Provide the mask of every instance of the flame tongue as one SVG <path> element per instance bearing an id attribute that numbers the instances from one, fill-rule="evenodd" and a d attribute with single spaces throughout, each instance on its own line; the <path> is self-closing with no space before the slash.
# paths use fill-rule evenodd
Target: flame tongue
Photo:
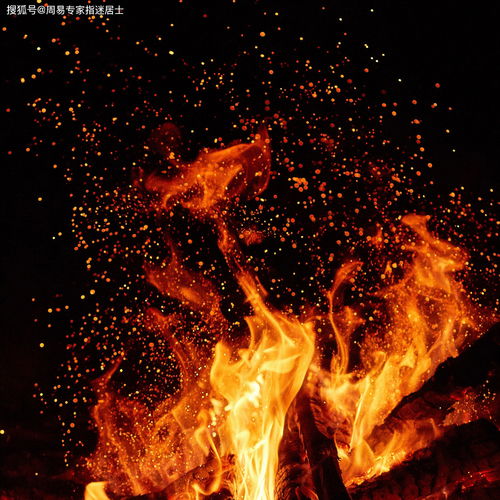
<path id="1" fill-rule="evenodd" d="M 266 129 L 261 129 L 251 144 L 239 144 L 220 150 L 202 152 L 193 163 L 177 162 L 178 172 L 173 178 L 167 179 L 160 175 L 155 174 L 148 177 L 145 182 L 146 189 L 160 193 L 161 197 L 161 207 L 170 209 L 175 203 L 179 203 L 197 215 L 213 214 L 219 206 L 226 204 L 234 198 L 240 196 L 248 197 L 257 195 L 265 189 L 269 180 L 270 166 L 270 156 L 269 139 Z"/>
<path id="2" fill-rule="evenodd" d="M 403 225 L 411 229 L 413 236 L 404 234 L 404 226 L 400 230 L 401 246 L 411 253 L 412 257 L 404 264 L 402 276 L 376 294 L 383 302 L 376 307 L 384 312 L 385 322 L 374 329 L 370 325 L 373 315 L 366 320 L 361 312 L 345 307 L 332 311 L 336 291 L 359 270 L 359 265 L 348 264 L 340 269 L 330 296 L 330 318 L 337 340 L 340 358 L 333 358 L 330 374 L 323 374 L 323 396 L 328 403 L 327 418 L 338 423 L 336 440 L 340 448 L 341 465 L 346 483 L 361 481 L 387 470 L 410 453 L 424 446 L 440 434 L 432 422 L 407 422 L 385 443 L 375 443 L 370 438 L 373 429 L 382 423 L 403 397 L 416 391 L 432 375 L 439 364 L 449 357 L 457 355 L 467 336 L 478 330 L 474 319 L 477 313 L 465 295 L 461 284 L 453 274 L 464 267 L 466 259 L 464 252 L 432 235 L 427 228 L 428 216 L 409 215 L 402 218 Z M 361 364 L 351 371 L 345 370 L 349 363 L 349 342 L 353 331 L 365 322 L 366 331 L 361 347 Z M 385 273 L 390 274 L 394 268 L 387 264 Z"/>
<path id="3" fill-rule="evenodd" d="M 175 315 L 165 316 L 153 311 L 152 320 L 168 339 L 179 361 L 184 383 L 179 400 L 174 404 L 166 402 L 163 411 L 138 447 L 133 435 L 126 435 L 117 428 L 115 413 L 127 410 L 122 406 L 117 410 L 118 401 L 106 395 L 94 411 L 102 432 L 97 457 L 114 457 L 115 465 L 127 487 L 113 486 L 139 494 L 158 489 L 150 484 L 155 474 L 159 477 L 155 483 L 175 485 L 167 489 L 187 498 L 196 497 L 216 491 L 223 485 L 230 489 L 235 498 L 250 500 L 273 499 L 275 494 L 275 478 L 278 466 L 278 448 L 283 432 L 286 413 L 303 382 L 314 352 L 314 335 L 313 324 L 289 317 L 268 307 L 264 300 L 264 290 L 242 264 L 244 260 L 228 225 L 219 216 L 220 210 L 232 196 L 255 195 L 264 189 L 268 180 L 270 159 L 267 132 L 263 129 L 252 144 L 240 144 L 223 150 L 202 153 L 193 164 L 180 164 L 177 176 L 170 180 L 154 175 L 146 179 L 146 188 L 161 193 L 161 206 L 170 208 L 177 202 L 191 211 L 195 217 L 207 217 L 215 222 L 219 235 L 219 246 L 254 312 L 246 320 L 250 337 L 248 346 L 236 350 L 223 340 L 216 344 L 209 375 L 210 388 L 203 382 L 207 377 L 206 370 L 196 368 L 201 351 L 197 352 L 175 339 L 174 331 L 183 327 Z M 173 244 L 169 242 L 171 257 L 169 263 L 147 268 L 148 281 L 162 293 L 181 302 L 184 307 L 198 313 L 210 331 L 227 329 L 228 323 L 219 310 L 219 298 L 216 289 L 209 280 L 186 269 Z M 208 462 L 216 463 L 215 472 L 208 482 L 190 476 L 189 471 Z M 87 498 L 104 497 L 105 483 L 92 483 L 87 492 Z M 229 477 L 222 457 L 236 457 Z M 139 433 L 142 425 L 140 421 L 133 424 L 135 430 L 131 434 Z M 170 437 L 165 440 L 165 429 Z"/>
<path id="4" fill-rule="evenodd" d="M 235 498 L 242 498 L 250 500 L 273 499 L 275 492 L 275 480 L 278 464 L 278 447 L 283 434 L 286 413 L 302 384 L 313 355 L 314 347 L 314 333 L 311 323 L 302 324 L 266 307 L 254 284 L 248 276 L 242 276 L 239 281 L 254 309 L 254 315 L 247 320 L 251 335 L 249 347 L 238 351 L 238 360 L 231 362 L 232 352 L 223 342 L 217 344 L 215 358 L 211 372 L 212 387 L 227 401 L 225 420 L 220 430 L 222 449 L 235 454 L 237 462 L 233 487 Z"/>

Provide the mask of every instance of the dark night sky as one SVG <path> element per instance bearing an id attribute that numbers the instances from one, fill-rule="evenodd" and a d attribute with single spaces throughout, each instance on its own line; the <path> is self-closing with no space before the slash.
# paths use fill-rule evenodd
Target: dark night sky
<path id="1" fill-rule="evenodd" d="M 498 38 L 499 12 L 496 2 L 482 1 L 466 4 L 445 0 L 437 2 L 424 1 L 322 2 L 330 8 L 324 17 L 307 2 L 271 2 L 283 12 L 288 33 L 302 32 L 324 47 L 333 39 L 328 17 L 343 17 L 352 40 L 358 37 L 376 51 L 387 53 L 373 84 L 381 87 L 399 75 L 404 83 L 395 92 L 407 99 L 415 97 L 429 100 L 436 96 L 439 102 L 454 109 L 445 122 L 429 123 L 426 134 L 428 151 L 433 160 L 437 179 L 445 185 L 463 185 L 479 193 L 498 184 L 498 145 L 500 141 L 499 103 L 500 88 L 498 74 L 500 51 Z M 19 420 L 33 421 L 37 407 L 32 395 L 33 382 L 50 383 L 64 349 L 63 339 L 71 316 L 62 317 L 48 333 L 45 329 L 46 318 L 44 298 L 63 292 L 71 298 L 72 290 L 80 289 L 82 280 L 88 280 L 81 257 L 72 251 L 73 242 L 68 238 L 52 240 L 51 236 L 62 229 L 66 234 L 70 220 L 69 205 L 63 194 L 64 182 L 45 164 L 20 153 L 4 160 L 2 206 L 3 219 L 0 370 L 1 376 L 0 413 L 10 421 Z M 184 46 L 186 52 L 210 54 L 222 60 L 239 48 L 227 42 L 226 35 L 219 29 L 235 11 L 220 7 L 207 8 L 211 20 L 204 24 L 198 15 L 200 8 L 187 1 L 185 9 L 162 7 L 145 7 L 148 2 L 132 2 L 122 22 L 132 37 L 158 30 L 173 17 L 185 30 L 175 43 Z M 36 57 L 19 46 L 12 32 L 44 32 L 44 19 L 7 19 L 2 11 L 2 25 L 9 24 L 8 34 L 2 34 L 2 49 L 6 82 L 3 92 L 5 103 L 2 107 L 14 109 L 9 115 L 2 113 L 4 119 L 3 134 L 7 149 L 19 150 L 27 143 L 35 128 L 22 106 L 29 95 L 13 82 L 23 67 L 37 64 Z M 263 21 L 255 8 L 244 2 L 233 22 L 242 30 Z M 443 126 L 452 127 L 453 135 L 446 139 L 442 133 Z M 37 203 L 37 196 L 41 192 L 49 195 L 46 203 Z M 47 339 L 50 347 L 42 351 L 38 346 L 41 339 Z M 442 84 L 437 94 L 434 82 Z M 93 40 L 85 40 L 92 47 Z M 255 2 L 260 7 L 266 2 Z"/>

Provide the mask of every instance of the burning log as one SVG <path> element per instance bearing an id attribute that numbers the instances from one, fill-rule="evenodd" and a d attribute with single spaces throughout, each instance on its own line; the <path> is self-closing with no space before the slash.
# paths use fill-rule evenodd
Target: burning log
<path id="1" fill-rule="evenodd" d="M 395 500 L 461 498 L 488 498 L 488 496 L 468 496 L 467 491 L 479 495 L 481 491 L 489 492 L 498 491 L 500 476 L 500 432 L 492 423 L 485 420 L 480 420 L 449 429 L 442 438 L 438 439 L 428 448 L 417 452 L 407 461 L 375 479 L 355 488 L 351 493 L 353 500 Z"/>
<path id="2" fill-rule="evenodd" d="M 163 490 L 142 495 L 127 497 L 121 497 L 120 500 L 167 500 L 188 491 L 193 484 L 198 484 L 202 490 L 208 490 L 211 484 L 216 480 L 218 476 L 226 474 L 230 471 L 234 464 L 234 458 L 232 457 L 223 457 L 221 461 L 213 459 L 206 463 L 191 470 L 168 485 Z M 214 499 L 221 500 L 225 498 L 230 498 L 230 496 L 225 496 L 225 491 L 220 491 L 215 494 L 208 497 Z"/>
<path id="3" fill-rule="evenodd" d="M 298 428 L 293 413 L 289 411 L 289 425 L 286 429 L 279 449 L 279 465 L 276 480 L 276 496 L 277 500 L 306 500 L 310 498 L 315 498 L 307 494 L 307 483 L 311 483 L 310 470 L 304 462 L 304 453 L 302 449 L 300 437 Z"/>
<path id="4" fill-rule="evenodd" d="M 336 499 L 337 500 L 349 500 L 350 497 L 343 483 L 338 461 L 338 457 L 336 447 L 334 441 L 323 434 L 317 427 L 311 405 L 311 397 L 303 386 L 296 399 L 296 408 L 299 431 L 303 447 L 309 463 L 315 492 L 320 500 Z"/>
<path id="5" fill-rule="evenodd" d="M 385 420 L 383 424 L 375 428 L 370 437 L 369 442 L 374 445 L 385 440 L 389 437 L 406 422 L 418 420 L 432 419 L 437 423 L 442 423 L 452 407 L 468 388 L 478 387 L 494 374 L 498 378 L 500 363 L 500 324 L 496 324 L 458 357 L 449 359 L 442 363 L 432 377 L 416 392 L 403 398 L 398 405 Z"/>

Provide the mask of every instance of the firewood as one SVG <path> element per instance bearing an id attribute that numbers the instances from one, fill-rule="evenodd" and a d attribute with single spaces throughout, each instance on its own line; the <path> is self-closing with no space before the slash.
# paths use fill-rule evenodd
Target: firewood
<path id="1" fill-rule="evenodd" d="M 317 427 L 311 405 L 311 398 L 305 386 L 299 392 L 296 399 L 296 408 L 299 432 L 301 437 L 302 444 L 311 470 L 312 480 L 315 492 L 319 500 L 349 500 L 350 497 L 343 483 L 339 466 L 337 451 L 334 441 L 323 434 Z"/>
<path id="2" fill-rule="evenodd" d="M 461 489 L 457 490 L 446 498 L 448 500 L 498 500 L 500 497 L 500 480 L 498 482 L 492 485 L 482 485 L 473 487 L 465 490 Z"/>
<path id="3" fill-rule="evenodd" d="M 404 423 L 413 420 L 433 419 L 435 423 L 442 423 L 450 411 L 451 407 L 458 401 L 469 388 L 477 388 L 487 380 L 500 377 L 500 324 L 496 324 L 491 329 L 457 357 L 448 359 L 440 365 L 433 376 L 416 392 L 403 398 L 398 405 L 385 420 L 383 424 L 374 429 L 368 441 L 373 447 L 391 437 L 395 430 L 399 429 Z"/>
<path id="4" fill-rule="evenodd" d="M 219 473 L 227 474 L 232 468 L 234 464 L 234 458 L 231 456 L 222 458 L 222 464 L 215 460 L 211 460 L 206 463 L 191 470 L 177 479 L 160 491 L 145 494 L 136 496 L 120 497 L 120 500 L 168 500 L 174 498 L 184 492 L 189 490 L 190 486 L 195 483 L 206 489 Z M 224 491 L 222 491 L 211 497 L 214 499 L 231 498 L 224 496 Z"/>
<path id="5" fill-rule="evenodd" d="M 471 423 L 449 428 L 441 438 L 437 440 L 429 447 L 414 453 L 411 458 L 388 472 L 351 490 L 352 500 L 398 500 L 456 498 L 468 498 L 464 492 L 470 491 L 479 494 L 481 488 L 485 490 L 497 487 L 500 479 L 500 431 L 488 420 L 479 420 Z M 480 496 L 471 498 L 484 498 Z"/>
<path id="6" fill-rule="evenodd" d="M 296 406 L 292 405 L 287 416 L 287 423 L 279 449 L 279 464 L 276 479 L 276 500 L 306 500 L 315 498 L 313 493 L 312 480 L 309 465 L 304 462 L 304 453 L 296 420 L 295 407 Z M 311 494 L 307 495 L 309 489 Z"/>

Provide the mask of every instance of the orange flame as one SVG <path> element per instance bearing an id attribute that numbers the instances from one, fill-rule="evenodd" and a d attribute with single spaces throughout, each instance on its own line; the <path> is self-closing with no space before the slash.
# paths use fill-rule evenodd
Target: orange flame
<path id="1" fill-rule="evenodd" d="M 307 320 L 291 317 L 267 305 L 265 292 L 257 278 L 245 268 L 243 255 L 223 212 L 229 202 L 261 193 L 268 183 L 270 168 L 269 138 L 263 129 L 252 143 L 232 146 L 222 150 L 203 152 L 193 163 L 182 163 L 175 154 L 169 154 L 178 171 L 171 179 L 154 173 L 144 181 L 147 189 L 160 194 L 159 208 L 171 210 L 178 204 L 213 223 L 219 234 L 219 247 L 253 311 L 246 319 L 249 336 L 248 346 L 237 348 L 224 337 L 231 325 L 221 311 L 218 287 L 205 277 L 187 269 L 172 242 L 170 260 L 159 266 L 146 268 L 148 279 L 162 294 L 167 295 L 201 317 L 200 326 L 222 338 L 211 353 L 189 341 L 181 317 L 151 310 L 145 325 L 167 338 L 181 370 L 182 389 L 152 410 L 137 402 L 114 396 L 107 385 L 119 364 L 98 382 L 99 402 L 93 410 L 101 438 L 91 463 L 96 476 L 109 481 L 90 484 L 86 491 L 86 500 L 107 498 L 106 489 L 134 495 L 164 490 L 169 498 L 195 499 L 226 487 L 236 499 L 252 500 L 275 499 L 275 479 L 278 467 L 278 450 L 284 430 L 287 412 L 307 377 L 325 403 L 315 416 L 331 429 L 338 448 L 344 480 L 348 486 L 382 473 L 440 434 L 432 421 L 404 423 L 389 439 L 378 438 L 374 431 L 405 396 L 417 390 L 444 360 L 455 355 L 479 328 L 476 312 L 455 274 L 466 266 L 466 253 L 433 235 L 427 227 L 428 216 L 406 215 L 395 230 L 405 260 L 386 263 L 381 280 L 391 283 L 372 295 L 376 304 L 369 312 L 356 305 L 345 306 L 342 299 L 343 289 L 356 280 L 364 264 L 350 261 L 340 267 L 327 294 L 329 310 L 319 318 Z M 329 371 L 320 369 L 314 360 L 317 324 L 329 324 L 337 345 Z M 384 251 L 380 233 L 375 241 L 378 251 Z"/>
<path id="2" fill-rule="evenodd" d="M 209 212 L 218 206 L 240 196 L 252 197 L 258 194 L 265 189 L 269 180 L 271 158 L 267 130 L 262 128 L 251 144 L 239 144 L 220 150 L 202 152 L 193 163 L 177 162 L 178 172 L 172 179 L 166 179 L 162 176 L 155 174 L 148 177 L 145 184 L 146 189 L 160 193 L 163 208 L 169 208 L 176 202 L 197 213 L 205 213 Z"/>
<path id="3" fill-rule="evenodd" d="M 99 450 L 99 456 L 106 456 L 109 466 L 110 448 L 117 456 L 116 468 L 124 474 L 119 480 L 130 485 L 132 493 L 138 494 L 156 489 L 154 475 L 161 477 L 160 483 L 168 484 L 195 467 L 203 465 L 210 456 L 218 461 L 218 470 L 210 484 L 202 484 L 195 480 L 187 483 L 181 498 L 197 498 L 199 493 L 206 494 L 219 489 L 224 471 L 223 457 L 235 456 L 236 461 L 229 486 L 237 498 L 254 499 L 274 499 L 274 480 L 278 465 L 278 448 L 283 432 L 287 410 L 301 386 L 314 353 L 314 335 L 312 323 L 301 323 L 267 307 L 257 287 L 249 276 L 241 275 L 239 280 L 255 313 L 246 319 L 250 333 L 250 344 L 236 352 L 223 342 L 217 343 L 210 373 L 211 389 L 204 387 L 202 375 L 190 380 L 184 377 L 184 382 L 188 384 L 178 403 L 172 406 L 167 402 L 156 410 L 156 422 L 144 427 L 144 408 L 114 399 L 108 391 L 93 413 L 101 431 L 104 447 Z M 93 483 L 85 498 L 104 498 L 104 483 Z M 178 353 L 178 346 L 175 351 L 181 363 L 193 367 L 193 359 L 184 359 L 185 355 Z M 129 434 L 117 425 L 119 420 L 122 426 L 126 417 L 131 427 Z M 166 430 L 169 434 L 167 439 L 164 434 Z M 168 318 L 161 318 L 168 323 Z"/>
<path id="4" fill-rule="evenodd" d="M 334 311 L 334 301 L 339 299 L 338 290 L 360 267 L 360 263 L 346 264 L 338 271 L 330 295 L 330 319 L 338 345 L 338 356 L 333 358 L 330 373 L 322 375 L 322 395 L 328 403 L 327 417 L 339 423 L 336 439 L 340 449 L 341 465 L 346 483 L 361 481 L 390 469 L 396 463 L 437 436 L 439 432 L 431 422 L 406 422 L 386 443 L 373 443 L 370 437 L 376 426 L 380 425 L 403 397 L 417 390 L 434 372 L 438 365 L 451 356 L 456 356 L 467 337 L 477 329 L 475 309 L 466 297 L 461 284 L 453 274 L 463 269 L 466 261 L 465 253 L 452 245 L 433 236 L 427 228 L 428 216 L 408 215 L 402 218 L 402 223 L 413 231 L 413 236 L 407 235 L 401 246 L 411 254 L 410 261 L 403 265 L 403 277 L 376 294 L 383 304 L 377 307 L 385 310 L 384 323 L 375 330 L 369 324 L 361 348 L 361 364 L 353 370 L 348 370 L 352 344 L 350 340 L 354 330 L 366 321 L 355 309 L 340 306 Z M 393 266 L 388 264 L 385 271 L 386 276 L 392 272 Z M 367 324 L 374 320 L 369 315 Z"/>

